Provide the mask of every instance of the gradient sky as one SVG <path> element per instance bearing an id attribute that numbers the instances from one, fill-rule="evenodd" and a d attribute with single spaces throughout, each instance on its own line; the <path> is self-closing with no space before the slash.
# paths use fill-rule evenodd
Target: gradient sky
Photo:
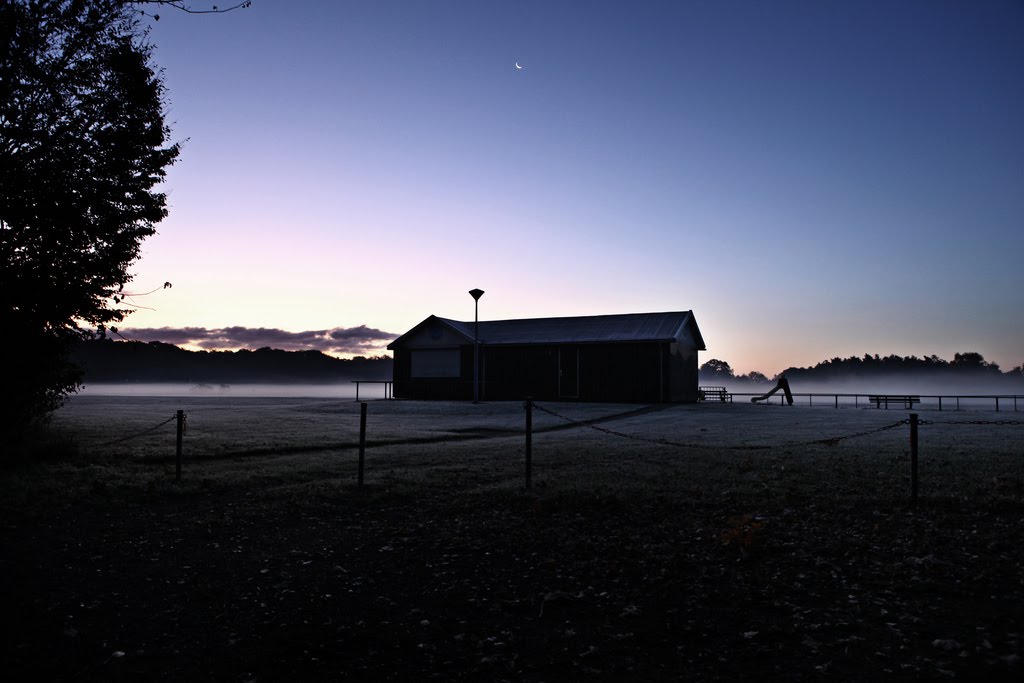
<path id="1" fill-rule="evenodd" d="M 166 184 L 170 213 L 136 265 L 135 292 L 174 284 L 144 298 L 123 328 L 271 328 L 296 332 L 365 327 L 400 335 L 430 314 L 472 320 L 471 288 L 482 288 L 481 320 L 693 309 L 712 357 L 728 360 L 736 371 L 776 372 L 833 357 L 869 353 L 943 356 L 972 349 L 1007 368 L 1024 363 L 1024 7 L 1020 0 L 860 2 L 575 2 L 254 1 L 251 8 L 222 15 L 189 16 L 165 8 L 150 33 L 169 93 L 169 120 L 184 149 Z"/>

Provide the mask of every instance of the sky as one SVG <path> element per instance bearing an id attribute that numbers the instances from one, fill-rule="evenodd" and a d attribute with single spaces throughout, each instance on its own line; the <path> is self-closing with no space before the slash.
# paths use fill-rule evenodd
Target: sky
<path id="1" fill-rule="evenodd" d="M 254 0 L 251 7 L 219 15 L 189 15 L 162 7 L 148 35 L 167 88 L 167 118 L 183 152 L 164 183 L 170 213 L 143 247 L 131 287 L 140 306 L 122 325 L 125 335 L 208 348 L 323 348 L 340 355 L 371 355 L 430 315 L 473 320 L 472 288 L 481 288 L 480 320 L 692 310 L 708 347 L 699 360 L 724 359 L 738 372 L 774 373 L 831 358 L 869 353 L 951 357 L 958 351 L 978 351 L 1007 370 L 1024 362 L 1024 3 L 1018 1 L 752 2 L 674 0 L 670 2 Z"/>

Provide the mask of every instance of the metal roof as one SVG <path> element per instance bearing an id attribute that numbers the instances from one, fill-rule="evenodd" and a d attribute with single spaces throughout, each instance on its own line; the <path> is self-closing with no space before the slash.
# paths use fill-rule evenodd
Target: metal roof
<path id="1" fill-rule="evenodd" d="M 640 342 L 672 342 L 685 335 L 684 329 L 689 325 L 689 335 L 700 351 L 705 349 L 704 343 L 691 311 L 624 314 L 611 315 L 484 321 L 479 322 L 479 341 L 484 344 L 493 345 Z M 474 338 L 474 323 L 454 320 L 431 316 L 424 323 L 432 319 L 447 325 L 471 342 Z M 387 347 L 392 349 L 402 337 Z"/>

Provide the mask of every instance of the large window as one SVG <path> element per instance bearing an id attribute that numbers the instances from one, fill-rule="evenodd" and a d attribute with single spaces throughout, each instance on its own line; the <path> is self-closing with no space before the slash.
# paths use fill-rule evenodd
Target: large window
<path id="1" fill-rule="evenodd" d="M 456 349 L 442 349 L 440 350 L 411 350 L 411 378 L 460 378 L 460 351 Z"/>

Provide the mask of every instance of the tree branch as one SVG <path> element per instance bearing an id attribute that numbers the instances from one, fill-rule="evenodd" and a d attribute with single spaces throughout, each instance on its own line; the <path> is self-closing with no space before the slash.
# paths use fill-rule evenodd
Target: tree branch
<path id="1" fill-rule="evenodd" d="M 212 14 L 225 13 L 240 9 L 248 9 L 251 5 L 253 0 L 246 0 L 225 8 L 221 8 L 216 5 L 212 5 L 209 9 L 195 9 L 183 0 L 129 0 L 129 4 L 140 5 L 164 5 L 188 14 Z M 161 15 L 148 13 L 141 9 L 139 9 L 140 14 L 153 18 L 155 21 L 159 21 Z"/>

